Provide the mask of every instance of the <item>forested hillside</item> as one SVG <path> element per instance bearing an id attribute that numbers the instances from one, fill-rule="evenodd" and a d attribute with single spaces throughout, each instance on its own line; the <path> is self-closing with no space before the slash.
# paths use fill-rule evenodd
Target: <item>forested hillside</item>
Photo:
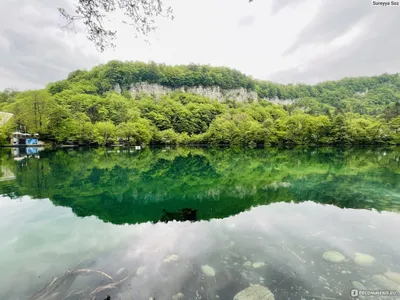
<path id="1" fill-rule="evenodd" d="M 45 89 L 19 92 L 11 90 L 0 91 L 0 111 L 15 113 L 13 118 L 0 131 L 1 142 L 7 145 L 9 133 L 16 129 L 26 127 L 29 133 L 39 132 L 41 139 L 58 143 L 93 144 L 102 145 L 118 143 L 131 144 L 177 144 L 199 143 L 244 145 L 254 144 L 400 144 L 400 78 L 398 74 L 369 77 L 349 78 L 312 85 L 283 85 L 253 79 L 233 69 L 197 65 L 173 66 L 150 63 L 112 61 L 88 71 L 78 70 L 70 73 L 67 79 L 49 84 Z M 132 85 L 140 82 L 156 84 L 173 89 L 185 87 L 219 87 L 226 90 L 242 88 L 257 95 L 258 101 L 240 102 L 229 99 L 221 101 L 179 91 L 158 98 L 144 93 L 132 96 L 130 92 Z M 270 103 L 271 99 L 294 99 L 293 104 L 283 106 Z M 121 93 L 114 91 L 117 85 Z"/>

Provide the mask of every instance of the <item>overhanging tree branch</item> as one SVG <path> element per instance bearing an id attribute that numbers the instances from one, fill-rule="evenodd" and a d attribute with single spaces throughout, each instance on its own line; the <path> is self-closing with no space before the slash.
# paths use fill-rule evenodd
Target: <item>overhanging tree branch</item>
<path id="1" fill-rule="evenodd" d="M 106 17 L 111 13 L 120 10 L 126 18 L 120 22 L 131 26 L 135 31 L 137 38 L 137 33 L 146 36 L 151 32 L 156 30 L 155 17 L 164 17 L 173 19 L 171 7 L 164 7 L 162 0 L 78 0 L 74 13 L 67 12 L 65 8 L 58 8 L 61 15 L 67 22 L 61 29 L 75 31 L 74 24 L 77 20 L 83 22 L 87 32 L 88 39 L 95 43 L 96 47 L 102 52 L 107 48 L 111 47 L 115 47 L 114 41 L 116 37 L 116 31 L 106 28 L 106 22 L 110 20 Z"/>

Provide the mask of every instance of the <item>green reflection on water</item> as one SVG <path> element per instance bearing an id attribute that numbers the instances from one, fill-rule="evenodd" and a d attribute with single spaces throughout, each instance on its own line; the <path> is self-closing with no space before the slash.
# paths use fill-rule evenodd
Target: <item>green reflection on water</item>
<path id="1" fill-rule="evenodd" d="M 40 159 L 31 158 L 20 161 L 14 161 L 8 148 L 1 151 L 2 172 L 9 177 L 0 182 L 0 193 L 15 198 L 26 195 L 39 199 L 48 198 L 56 205 L 70 207 L 77 216 L 98 216 L 101 220 L 116 224 L 150 222 L 175 219 L 206 220 L 231 216 L 255 206 L 278 202 L 300 202 L 309 200 L 341 207 L 400 211 L 400 149 L 354 148 L 349 149 L 335 148 L 262 149 L 206 149 L 198 148 L 152 149 L 147 148 L 139 151 L 127 149 L 61 150 L 40 152 Z M 15 179 L 9 178 L 10 171 L 15 175 Z"/>

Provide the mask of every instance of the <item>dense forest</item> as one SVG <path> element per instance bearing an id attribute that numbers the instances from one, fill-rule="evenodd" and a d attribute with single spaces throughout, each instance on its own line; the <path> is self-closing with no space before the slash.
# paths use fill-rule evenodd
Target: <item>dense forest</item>
<path id="1" fill-rule="evenodd" d="M 137 144 L 221 144 L 239 145 L 316 144 L 400 144 L 400 78 L 398 74 L 369 77 L 348 78 L 311 85 L 300 84 L 286 85 L 257 80 L 229 68 L 198 65 L 171 66 L 151 63 L 112 61 L 88 71 L 78 70 L 70 73 L 67 79 L 49 84 L 43 90 L 16 91 L 8 89 L 0 93 L 0 111 L 13 113 L 14 117 L 5 125 L 0 128 L 0 143 L 7 144 L 11 132 L 22 128 L 31 133 L 39 133 L 42 140 L 60 144 L 66 143 L 86 145 Z M 130 89 L 132 85 L 140 82 L 152 83 L 173 89 L 184 87 L 219 87 L 225 90 L 242 88 L 257 94 L 258 101 L 239 102 L 231 99 L 220 101 L 177 90 L 161 97 L 142 93 L 131 96 Z M 286 99 L 295 100 L 289 105 L 271 104 L 270 99 Z M 115 91 L 115 86 L 121 87 L 119 92 Z"/>

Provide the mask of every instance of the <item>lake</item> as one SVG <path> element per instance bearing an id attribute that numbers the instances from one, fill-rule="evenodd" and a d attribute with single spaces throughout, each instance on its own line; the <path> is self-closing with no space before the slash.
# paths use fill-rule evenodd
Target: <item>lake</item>
<path id="1" fill-rule="evenodd" d="M 267 287 L 279 300 L 314 299 L 400 299 L 400 148 L 295 148 L 291 149 L 175 148 L 132 149 L 64 149 L 60 150 L 0 149 L 0 210 L 0 299 L 68 300 L 87 299 L 157 299 L 231 299 L 251 285 Z M 390 296 L 350 296 L 354 287 L 359 293 L 363 290 L 390 291 Z M 236 296 L 238 300 L 259 298 Z"/>

